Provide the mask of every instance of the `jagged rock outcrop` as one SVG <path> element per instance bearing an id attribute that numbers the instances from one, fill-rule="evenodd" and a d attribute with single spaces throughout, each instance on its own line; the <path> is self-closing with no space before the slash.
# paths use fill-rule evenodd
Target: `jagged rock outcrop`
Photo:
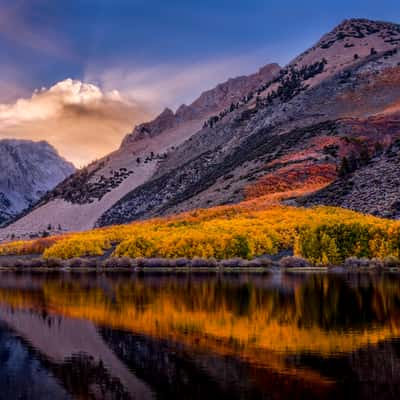
<path id="1" fill-rule="evenodd" d="M 62 158 L 53 147 L 44 141 L 39 142 L 5 139 L 0 141 L 0 224 L 4 223 L 34 203 L 48 191 L 49 191 L 68 176 L 73 173 L 75 169 L 73 165 Z"/>

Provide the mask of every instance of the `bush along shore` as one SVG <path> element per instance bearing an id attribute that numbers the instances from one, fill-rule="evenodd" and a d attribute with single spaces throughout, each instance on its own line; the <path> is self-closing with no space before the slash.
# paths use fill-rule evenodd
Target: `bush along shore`
<path id="1" fill-rule="evenodd" d="M 192 259 L 182 258 L 173 259 L 157 258 L 145 258 L 111 257 L 106 259 L 91 257 L 81 258 L 77 257 L 65 260 L 57 258 L 29 257 L 14 257 L 0 256 L 0 269 L 43 270 L 110 270 L 119 271 L 123 270 L 144 271 L 150 270 L 157 271 L 254 271 L 333 271 L 337 272 L 344 271 L 400 271 L 400 258 L 393 256 L 388 256 L 384 260 L 352 257 L 346 259 L 342 265 L 324 264 L 313 264 L 304 258 L 296 256 L 284 256 L 279 261 L 266 256 L 250 260 L 238 258 L 219 260 L 212 258 L 207 259 L 196 257 Z"/>
<path id="2" fill-rule="evenodd" d="M 192 211 L 175 216 L 95 229 L 86 232 L 70 233 L 63 235 L 7 242 L 0 245 L 0 263 L 5 267 L 41 267 L 52 268 L 61 267 L 76 268 L 81 267 L 110 268 L 180 268 L 184 269 L 203 268 L 262 268 L 305 269 L 338 266 L 353 269 L 397 269 L 400 255 L 400 222 L 362 214 L 344 209 L 331 207 L 301 208 L 278 206 L 266 208 L 255 202 L 245 204 Z"/>

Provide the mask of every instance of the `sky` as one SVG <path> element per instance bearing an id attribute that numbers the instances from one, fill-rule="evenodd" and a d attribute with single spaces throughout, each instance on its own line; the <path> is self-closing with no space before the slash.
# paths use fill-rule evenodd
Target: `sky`
<path id="1" fill-rule="evenodd" d="M 131 131 L 135 125 L 153 117 L 167 106 L 175 110 L 181 103 L 190 103 L 203 91 L 230 77 L 251 73 L 271 61 L 283 65 L 314 43 L 324 34 L 346 18 L 360 17 L 400 23 L 400 2 L 396 0 L 331 1 L 311 0 L 294 1 L 238 0 L 0 0 L 0 138 L 12 137 L 36 140 L 47 140 L 57 148 L 61 154 L 79 167 L 117 148 L 125 134 Z"/>

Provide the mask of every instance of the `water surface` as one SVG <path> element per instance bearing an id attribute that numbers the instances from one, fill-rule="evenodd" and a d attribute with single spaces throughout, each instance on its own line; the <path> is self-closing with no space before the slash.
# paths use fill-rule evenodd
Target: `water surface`
<path id="1" fill-rule="evenodd" d="M 400 395 L 400 276 L 371 274 L 264 274 L 252 275 L 180 274 L 78 273 L 10 272 L 2 271 L 0 275 L 0 399 L 208 399 L 365 399 L 398 399 Z"/>

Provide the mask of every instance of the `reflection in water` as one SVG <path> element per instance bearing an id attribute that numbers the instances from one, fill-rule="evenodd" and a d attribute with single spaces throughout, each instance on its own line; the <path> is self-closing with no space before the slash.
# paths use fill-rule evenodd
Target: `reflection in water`
<path id="1" fill-rule="evenodd" d="M 35 356 L 34 351 L 27 346 L 17 337 L 13 333 L 7 326 L 2 323 L 0 325 L 0 399 L 23 399 L 27 398 L 44 399 L 69 399 L 68 393 L 63 388 L 45 368 L 37 357 Z"/>
<path id="2" fill-rule="evenodd" d="M 347 275 L 303 274 L 287 275 L 234 275 L 221 277 L 213 275 L 154 275 L 106 274 L 20 273 L 2 272 L 0 283 L 0 344 L 1 369 L 0 393 L 18 393 L 20 381 L 31 380 L 31 390 L 18 396 L 24 398 L 47 398 L 36 391 L 46 388 L 49 398 L 174 399 L 208 399 L 313 398 L 397 398 L 400 394 L 400 276 L 359 274 Z"/>

